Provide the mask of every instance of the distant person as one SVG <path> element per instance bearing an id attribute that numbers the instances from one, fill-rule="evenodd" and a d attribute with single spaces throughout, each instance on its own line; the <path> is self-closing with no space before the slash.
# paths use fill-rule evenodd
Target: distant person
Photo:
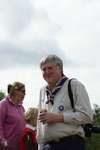
<path id="1" fill-rule="evenodd" d="M 23 83 L 19 82 L 14 82 L 13 84 L 9 84 L 8 87 L 8 96 L 7 96 L 1 101 L 0 102 L 0 150 L 19 150 L 19 142 L 22 135 L 22 132 L 25 126 L 25 120 L 24 107 L 22 105 L 25 95 L 25 85 Z"/>
<path id="2" fill-rule="evenodd" d="M 38 150 L 38 145 L 36 139 L 36 135 L 37 127 L 36 129 L 37 123 L 37 121 L 38 109 L 34 107 L 30 107 L 26 112 L 25 116 L 26 122 L 26 126 L 24 130 L 23 129 L 23 134 L 20 144 L 20 150 Z"/>
<path id="3" fill-rule="evenodd" d="M 82 125 L 83 123 L 83 125 L 92 121 L 92 111 L 88 95 L 86 90 L 83 84 L 76 79 L 71 80 L 71 87 L 73 92 L 73 96 L 75 105 L 75 111 L 73 111 L 68 93 L 68 86 L 69 78 L 65 76 L 64 72 L 63 71 L 63 63 L 61 59 L 58 56 L 54 55 L 49 55 L 47 56 L 42 58 L 41 63 L 40 61 L 40 66 L 44 80 L 48 83 L 40 90 L 40 95 L 39 108 L 40 112 L 38 117 L 37 132 L 37 137 L 38 143 L 43 144 L 42 150 L 44 150 L 50 148 L 50 150 L 85 150 L 85 134 Z"/>

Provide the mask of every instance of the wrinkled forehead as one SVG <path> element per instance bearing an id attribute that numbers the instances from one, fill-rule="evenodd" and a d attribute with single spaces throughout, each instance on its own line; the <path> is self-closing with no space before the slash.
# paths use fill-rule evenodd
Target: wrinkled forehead
<path id="1" fill-rule="evenodd" d="M 44 70 L 46 68 L 53 68 L 58 66 L 60 66 L 55 63 L 49 62 L 47 62 L 43 64 L 42 63 L 41 70 Z"/>
<path id="2" fill-rule="evenodd" d="M 40 66 L 41 70 L 44 66 L 60 66 L 58 67 L 62 68 L 62 64 L 60 64 L 56 61 L 51 60 L 53 61 L 50 60 L 45 61 L 41 62 Z"/>

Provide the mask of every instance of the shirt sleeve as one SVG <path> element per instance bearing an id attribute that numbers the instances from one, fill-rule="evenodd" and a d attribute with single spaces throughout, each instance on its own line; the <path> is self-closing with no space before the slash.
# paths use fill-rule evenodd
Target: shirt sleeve
<path id="1" fill-rule="evenodd" d="M 80 125 L 81 124 L 91 123 L 93 118 L 93 115 L 90 103 L 89 97 L 85 88 L 83 84 L 76 80 L 72 80 L 71 83 L 71 87 L 73 95 L 75 110 L 75 112 L 71 111 L 65 112 L 63 113 L 64 119 L 64 121 L 65 123 L 78 124 Z"/>

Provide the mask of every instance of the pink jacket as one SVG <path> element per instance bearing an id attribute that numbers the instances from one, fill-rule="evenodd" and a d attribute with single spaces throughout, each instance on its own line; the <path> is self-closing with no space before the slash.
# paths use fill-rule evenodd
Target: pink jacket
<path id="1" fill-rule="evenodd" d="M 19 142 L 22 135 L 22 132 L 25 126 L 25 123 L 24 110 L 23 106 L 20 104 L 16 106 L 16 104 L 15 106 L 8 95 L 4 100 L 0 101 L 0 141 L 2 141 L 3 137 L 6 141 L 7 139 L 8 145 L 8 149 L 6 150 L 18 150 L 19 148 Z"/>

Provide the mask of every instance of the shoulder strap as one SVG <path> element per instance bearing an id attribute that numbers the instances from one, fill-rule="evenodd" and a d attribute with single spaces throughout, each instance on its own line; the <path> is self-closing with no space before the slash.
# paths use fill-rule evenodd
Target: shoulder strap
<path id="1" fill-rule="evenodd" d="M 71 104 L 71 106 L 73 110 L 74 113 L 75 111 L 75 107 L 74 102 L 73 95 L 71 87 L 71 83 L 72 79 L 70 79 L 68 83 L 68 93 Z"/>

